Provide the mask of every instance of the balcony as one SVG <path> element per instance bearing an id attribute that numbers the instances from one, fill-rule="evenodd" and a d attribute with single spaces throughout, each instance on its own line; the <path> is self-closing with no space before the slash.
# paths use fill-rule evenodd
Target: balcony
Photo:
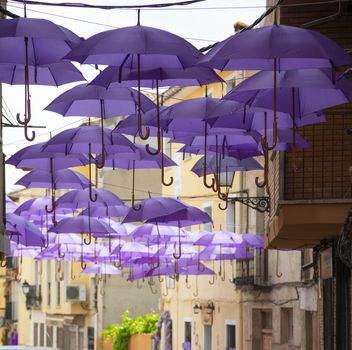
<path id="1" fill-rule="evenodd" d="M 271 153 L 269 176 L 269 186 L 271 194 L 271 209 L 266 218 L 266 246 L 270 248 L 287 249 L 293 249 L 316 246 L 323 239 L 333 239 L 339 235 L 344 221 L 352 203 L 352 190 L 351 186 L 352 174 L 352 135 L 348 135 L 346 130 L 352 127 L 352 111 L 345 109 L 327 113 L 328 123 L 309 126 L 299 130 L 300 134 L 308 140 L 312 147 L 304 150 L 298 150 L 294 153 L 279 153 L 275 152 Z"/>

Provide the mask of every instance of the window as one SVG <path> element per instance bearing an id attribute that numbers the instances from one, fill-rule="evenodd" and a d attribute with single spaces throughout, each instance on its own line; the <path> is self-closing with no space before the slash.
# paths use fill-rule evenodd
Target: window
<path id="1" fill-rule="evenodd" d="M 53 347 L 53 326 L 46 326 L 46 346 L 49 347 Z"/>
<path id="2" fill-rule="evenodd" d="M 184 324 L 184 336 L 183 349 L 186 350 L 191 350 L 192 336 L 192 326 L 191 321 L 185 321 Z"/>
<path id="3" fill-rule="evenodd" d="M 212 219 L 212 206 L 210 205 L 205 207 L 203 208 L 205 209 L 203 209 L 205 213 L 207 213 Z M 203 225 L 204 230 L 209 231 L 211 232 L 213 227 L 212 224 L 212 222 L 210 222 Z"/>
<path id="4" fill-rule="evenodd" d="M 49 260 L 45 263 L 47 263 L 47 282 L 47 305 L 50 306 L 51 304 L 51 261 Z"/>
<path id="5" fill-rule="evenodd" d="M 226 350 L 236 350 L 236 325 L 232 322 L 228 322 L 226 325 Z"/>
<path id="6" fill-rule="evenodd" d="M 280 338 L 281 344 L 285 344 L 290 342 L 292 340 L 293 336 L 293 309 L 291 308 L 281 308 L 280 311 Z"/>
<path id="7" fill-rule="evenodd" d="M 45 339 L 44 334 L 45 336 L 44 329 L 44 323 L 40 323 L 40 343 L 39 345 L 43 347 L 44 345 L 44 337 Z"/>
<path id="8" fill-rule="evenodd" d="M 38 342 L 38 323 L 34 322 L 33 327 L 33 344 L 34 346 L 38 346 L 39 345 Z"/>
<path id="9" fill-rule="evenodd" d="M 175 279 L 172 278 L 168 276 L 165 276 L 165 280 L 167 289 L 174 289 L 175 287 Z"/>
<path id="10" fill-rule="evenodd" d="M 204 325 L 204 345 L 203 349 L 206 350 L 212 350 L 212 326 L 208 325 Z"/>
<path id="11" fill-rule="evenodd" d="M 57 261 L 56 264 L 56 272 L 55 270 L 56 276 L 56 305 L 59 306 L 60 306 L 61 302 L 61 289 L 60 272 L 58 271 L 61 271 L 60 267 L 61 262 L 59 261 Z"/>

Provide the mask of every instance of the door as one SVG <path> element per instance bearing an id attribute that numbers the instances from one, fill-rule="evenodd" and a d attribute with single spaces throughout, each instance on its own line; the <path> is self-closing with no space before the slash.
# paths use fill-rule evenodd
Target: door
<path id="1" fill-rule="evenodd" d="M 212 326 L 206 325 L 204 325 L 204 350 L 211 350 L 212 348 Z"/>

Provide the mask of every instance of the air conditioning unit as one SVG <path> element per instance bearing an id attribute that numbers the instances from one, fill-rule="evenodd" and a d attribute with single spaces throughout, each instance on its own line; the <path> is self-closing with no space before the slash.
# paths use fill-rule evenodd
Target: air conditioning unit
<path id="1" fill-rule="evenodd" d="M 66 286 L 66 301 L 69 302 L 73 303 L 77 302 L 85 302 L 87 298 L 86 286 L 84 285 L 73 285 L 69 286 Z"/>

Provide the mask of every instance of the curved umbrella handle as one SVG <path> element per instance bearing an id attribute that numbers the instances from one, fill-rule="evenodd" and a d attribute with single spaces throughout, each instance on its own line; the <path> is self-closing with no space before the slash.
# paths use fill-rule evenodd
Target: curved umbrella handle
<path id="1" fill-rule="evenodd" d="M 88 240 L 87 237 L 84 237 L 83 242 L 85 245 L 90 245 L 92 241 L 91 225 L 90 214 L 90 206 L 88 206 L 88 232 L 89 230 L 88 235 Z"/>
<path id="2" fill-rule="evenodd" d="M 81 260 L 81 266 L 82 270 L 86 268 L 87 266 L 87 264 L 83 262 L 82 258 Z"/>
<path id="3" fill-rule="evenodd" d="M 154 293 L 154 295 L 157 294 L 157 290 L 154 291 L 152 287 L 154 286 L 152 285 L 156 285 L 155 284 L 152 279 L 148 280 L 148 284 L 153 295 Z"/>
<path id="4" fill-rule="evenodd" d="M 198 297 L 199 293 L 198 286 L 198 277 L 196 274 L 196 289 L 194 293 L 193 291 L 193 296 L 196 297 Z"/>
<path id="5" fill-rule="evenodd" d="M 70 274 L 71 280 L 75 280 L 76 276 L 74 275 L 73 268 L 73 262 L 71 262 Z"/>
<path id="6" fill-rule="evenodd" d="M 160 115 L 159 93 L 159 88 L 158 79 L 156 82 L 156 87 L 157 111 L 157 147 L 156 151 L 151 151 L 150 145 L 148 143 L 146 146 L 146 151 L 151 155 L 156 155 L 160 153 L 161 152 L 163 139 L 161 135 Z"/>
<path id="7" fill-rule="evenodd" d="M 210 186 L 207 182 L 207 161 L 206 163 L 207 155 L 207 122 L 204 122 L 205 129 L 204 132 L 204 148 L 203 167 L 203 183 L 206 188 L 215 190 L 214 189 L 216 185 L 215 180 L 213 177 Z"/>
<path id="8" fill-rule="evenodd" d="M 224 263 L 223 269 L 223 273 L 221 277 L 221 280 L 224 281 L 225 281 L 226 277 L 226 271 L 225 264 L 225 260 L 223 260 L 223 265 Z M 221 264 L 221 261 L 220 262 Z"/>
<path id="9" fill-rule="evenodd" d="M 162 294 L 165 298 L 166 297 L 169 295 L 167 286 L 165 283 L 165 287 L 166 293 L 163 292 Z"/>
<path id="10" fill-rule="evenodd" d="M 177 256 L 176 253 L 173 253 L 173 257 L 177 260 L 181 258 L 182 254 L 181 241 L 181 237 L 180 226 L 178 229 L 178 239 L 179 237 L 178 244 L 178 252 Z"/>
<path id="11" fill-rule="evenodd" d="M 94 193 L 94 197 L 93 195 L 93 191 L 92 184 L 90 181 L 89 188 L 89 197 L 91 202 L 96 202 L 98 197 L 97 193 Z"/>
<path id="12" fill-rule="evenodd" d="M 33 132 L 32 130 L 32 134 L 33 135 L 29 136 L 28 132 L 28 126 L 29 120 L 28 120 L 25 118 L 23 122 L 20 118 L 20 114 L 18 112 L 16 115 L 16 119 L 19 124 L 23 126 L 24 126 L 24 135 L 26 140 L 30 142 L 34 140 L 36 135 L 34 130 Z"/>
<path id="13" fill-rule="evenodd" d="M 150 128 L 148 127 L 146 127 L 146 133 L 144 136 L 142 128 L 143 127 L 141 111 L 141 71 L 140 54 L 137 54 L 138 75 L 138 132 L 139 136 L 142 140 L 146 140 L 149 138 L 150 134 Z"/>
<path id="14" fill-rule="evenodd" d="M 169 182 L 166 182 L 165 177 L 164 159 L 164 155 L 162 153 L 161 158 L 161 180 L 163 185 L 166 186 L 171 186 L 173 184 L 174 180 L 174 179 L 171 175 L 170 178 Z"/>
<path id="15" fill-rule="evenodd" d="M 61 246 L 62 245 L 58 244 L 58 256 L 60 259 L 64 259 L 65 255 L 65 253 L 61 254 Z"/>
<path id="16" fill-rule="evenodd" d="M 7 260 L 5 255 L 3 254 L 1 254 L 0 265 L 0 267 L 5 268 L 7 267 Z"/>
<path id="17" fill-rule="evenodd" d="M 264 180 L 261 184 L 259 181 L 259 177 L 257 177 L 255 178 L 255 182 L 256 186 L 261 188 L 266 187 L 267 189 L 268 194 L 270 195 L 268 184 L 268 170 L 269 163 L 268 150 L 266 149 L 264 149 L 264 145 L 266 142 L 265 137 L 261 142 L 262 144 L 264 156 Z"/>
<path id="18" fill-rule="evenodd" d="M 91 149 L 91 145 L 89 142 L 88 146 L 89 150 L 89 162 L 88 166 L 89 174 L 89 195 L 90 201 L 95 202 L 97 201 L 97 192 L 96 194 L 95 192 L 93 197 L 92 179 L 92 172 L 91 165 L 92 167 L 91 160 L 92 158 L 94 161 L 94 157 L 92 156 Z"/>
<path id="19" fill-rule="evenodd" d="M 189 277 L 187 273 L 186 278 L 186 288 L 189 289 L 192 287 L 189 283 L 188 285 L 189 279 Z"/>
<path id="20" fill-rule="evenodd" d="M 135 160 L 133 160 L 132 177 L 132 190 L 131 203 L 131 207 L 134 209 L 132 210 L 139 211 L 141 208 L 141 204 L 135 204 Z"/>
<path id="21" fill-rule="evenodd" d="M 102 146 L 101 155 L 101 163 L 100 165 L 97 159 L 95 161 L 96 166 L 98 169 L 102 169 L 105 165 L 105 149 L 104 130 L 104 121 L 105 117 L 104 100 L 101 99 L 100 101 L 101 115 L 101 142 Z"/>
<path id="22" fill-rule="evenodd" d="M 224 201 L 224 206 L 222 206 L 220 202 L 218 205 L 219 209 L 223 211 L 225 211 L 228 207 L 228 192 L 227 190 L 226 194 L 220 194 L 224 196 L 221 198 L 220 199 Z"/>

